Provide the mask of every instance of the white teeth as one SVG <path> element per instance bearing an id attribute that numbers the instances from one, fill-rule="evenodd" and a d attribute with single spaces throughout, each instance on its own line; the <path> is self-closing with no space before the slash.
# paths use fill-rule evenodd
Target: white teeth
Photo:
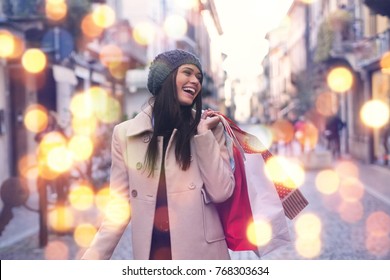
<path id="1" fill-rule="evenodd" d="M 189 93 L 193 94 L 195 93 L 195 89 L 188 87 L 184 87 L 183 90 L 187 92 L 191 92 Z"/>

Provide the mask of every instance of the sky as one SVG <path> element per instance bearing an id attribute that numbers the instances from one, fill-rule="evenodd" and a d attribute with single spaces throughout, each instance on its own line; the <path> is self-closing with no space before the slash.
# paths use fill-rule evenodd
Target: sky
<path id="1" fill-rule="evenodd" d="M 265 0 L 215 0 L 217 11 L 224 33 L 220 39 L 220 46 L 223 52 L 229 55 L 224 64 L 225 69 L 232 77 L 241 77 L 256 76 L 262 72 L 260 64 L 268 50 L 268 43 L 265 37 L 267 32 L 279 26 L 279 25 L 285 17 L 287 12 L 293 1 L 294 0 L 275 0 L 271 1 Z"/>

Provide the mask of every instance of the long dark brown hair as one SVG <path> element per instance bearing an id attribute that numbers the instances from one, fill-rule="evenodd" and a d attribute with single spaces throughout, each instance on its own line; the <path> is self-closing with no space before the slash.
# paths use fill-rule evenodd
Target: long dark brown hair
<path id="1" fill-rule="evenodd" d="M 153 175 L 155 168 L 158 151 L 158 136 L 164 135 L 167 132 L 171 132 L 175 127 L 177 131 L 175 138 L 176 143 L 175 152 L 175 157 L 183 171 L 189 168 L 191 161 L 191 154 L 190 139 L 196 134 L 198 125 L 201 117 L 202 102 L 201 91 L 195 98 L 192 106 L 181 106 L 178 99 L 178 95 L 176 87 L 176 83 L 177 69 L 171 73 L 164 82 L 158 94 L 150 99 L 150 102 L 152 106 L 153 122 L 153 134 L 150 142 L 149 143 L 145 159 L 146 168 L 149 172 L 149 176 Z M 195 115 L 194 117 L 193 110 L 195 108 Z"/>

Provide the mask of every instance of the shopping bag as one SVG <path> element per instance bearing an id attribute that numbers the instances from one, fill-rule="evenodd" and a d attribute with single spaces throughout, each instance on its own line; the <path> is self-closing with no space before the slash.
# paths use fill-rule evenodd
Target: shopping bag
<path id="1" fill-rule="evenodd" d="M 235 148 L 236 146 L 245 160 L 248 154 L 260 154 L 265 162 L 271 159 L 273 155 L 257 137 L 241 129 L 231 120 L 229 118 L 218 112 L 212 112 L 216 115 L 219 116 L 227 134 L 231 139 Z M 308 205 L 308 201 L 298 188 L 292 186 L 294 181 L 290 181 L 289 187 L 280 182 L 273 182 L 273 184 L 281 201 L 286 217 L 292 220 L 295 217 Z M 286 172 L 281 164 L 279 168 L 282 172 Z"/>
<path id="2" fill-rule="evenodd" d="M 293 219 L 308 203 L 306 199 L 298 189 L 294 189 L 288 188 L 282 184 L 273 182 L 265 175 L 265 162 L 273 156 L 256 137 L 242 130 L 233 122 L 225 116 L 217 112 L 213 114 L 219 116 L 224 127 L 229 141 L 233 143 L 234 177 L 235 175 L 236 186 L 232 196 L 225 202 L 217 206 L 226 237 L 228 248 L 234 251 L 254 251 L 258 256 L 262 256 L 282 246 L 289 244 L 290 238 L 286 217 Z"/>

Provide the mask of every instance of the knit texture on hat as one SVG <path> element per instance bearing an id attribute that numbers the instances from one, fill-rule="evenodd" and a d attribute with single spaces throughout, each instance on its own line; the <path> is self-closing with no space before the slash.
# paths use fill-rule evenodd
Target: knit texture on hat
<path id="1" fill-rule="evenodd" d="M 202 73 L 202 67 L 200 62 L 198 58 L 194 55 L 186 51 L 177 49 L 161 53 L 157 55 L 151 64 L 149 70 L 147 86 L 150 92 L 154 95 L 158 93 L 161 88 L 163 83 L 170 73 L 180 66 L 184 64 L 192 64 L 198 67 Z"/>

